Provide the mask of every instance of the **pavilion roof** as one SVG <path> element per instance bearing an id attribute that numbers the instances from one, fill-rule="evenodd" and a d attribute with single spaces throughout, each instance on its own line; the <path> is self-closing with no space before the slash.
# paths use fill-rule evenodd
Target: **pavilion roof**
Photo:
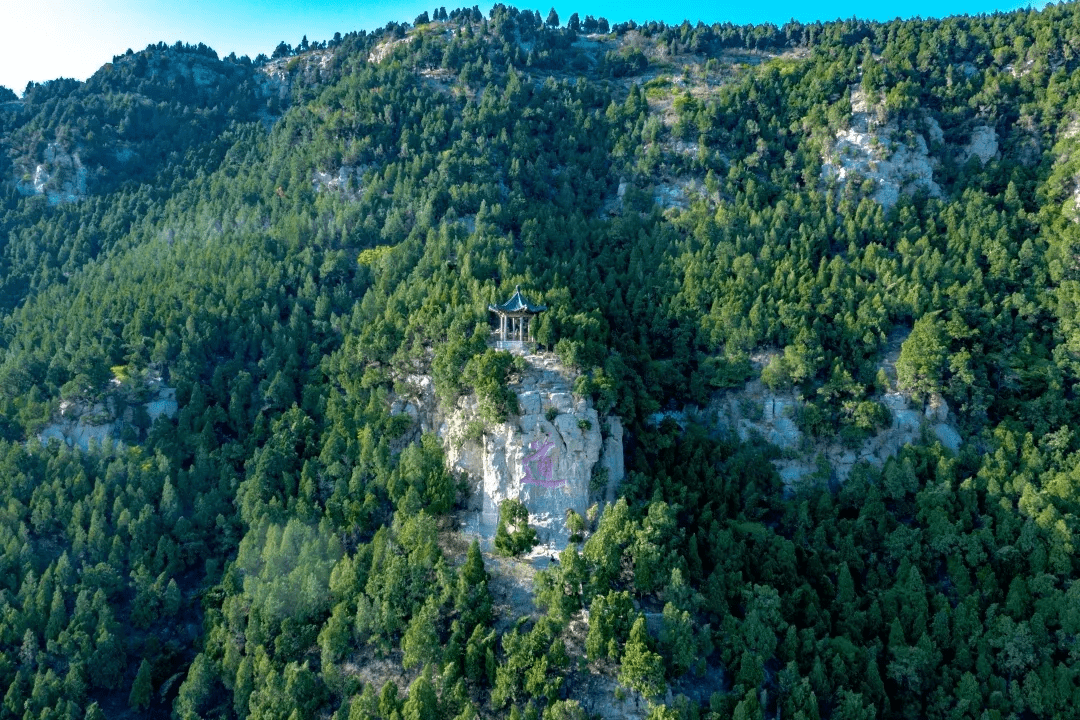
<path id="1" fill-rule="evenodd" d="M 500 304 L 494 305 L 489 304 L 488 309 L 493 312 L 525 312 L 538 313 L 547 309 L 546 305 L 535 305 L 529 302 L 522 294 L 519 286 L 516 286 L 514 295 L 505 302 Z"/>

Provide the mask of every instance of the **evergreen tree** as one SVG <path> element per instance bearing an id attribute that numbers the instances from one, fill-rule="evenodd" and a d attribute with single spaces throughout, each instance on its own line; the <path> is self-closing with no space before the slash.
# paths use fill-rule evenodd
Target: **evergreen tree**
<path id="1" fill-rule="evenodd" d="M 430 718 L 437 717 L 439 710 L 435 687 L 432 677 L 433 673 L 431 665 L 427 665 L 421 675 L 410 685 L 407 698 L 403 707 L 401 716 L 403 720 L 423 720 Z"/>
<path id="2" fill-rule="evenodd" d="M 655 698 L 662 694 L 665 687 L 663 665 L 663 658 L 650 650 L 644 616 L 639 616 L 632 626 L 622 659 L 618 680 L 627 687 L 638 692 L 650 699 Z"/>
<path id="3" fill-rule="evenodd" d="M 438 607 L 433 598 L 429 598 L 417 614 L 413 616 L 402 638 L 403 666 L 407 669 L 419 664 L 427 665 L 433 662 L 437 662 L 441 646 L 436 626 L 438 615 Z"/>
<path id="4" fill-rule="evenodd" d="M 128 699 L 128 703 L 131 708 L 135 710 L 144 710 L 149 707 L 152 697 L 151 667 L 149 662 L 144 658 L 141 663 L 137 674 L 130 691 Z"/>

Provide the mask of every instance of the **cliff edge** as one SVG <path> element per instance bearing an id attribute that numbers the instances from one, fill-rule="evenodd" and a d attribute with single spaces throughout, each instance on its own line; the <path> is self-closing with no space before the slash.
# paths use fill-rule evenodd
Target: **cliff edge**
<path id="1" fill-rule="evenodd" d="M 438 404 L 430 377 L 415 375 L 405 379 L 408 390 L 393 401 L 391 412 L 413 415 L 423 432 L 435 432 L 444 446 L 449 470 L 466 475 L 471 491 L 462 527 L 463 533 L 477 536 L 485 550 L 491 549 L 498 522 L 500 502 L 511 498 L 523 502 L 529 513 L 529 524 L 537 530 L 541 553 L 556 553 L 564 549 L 573 533 L 567 523 L 571 511 L 585 518 L 591 504 L 611 501 L 624 474 L 622 421 L 617 416 L 599 416 L 590 399 L 573 395 L 574 373 L 563 367 L 553 353 L 525 354 L 525 369 L 509 383 L 518 399 L 520 413 L 499 424 L 481 422 L 476 396 L 461 396 L 452 409 Z"/>

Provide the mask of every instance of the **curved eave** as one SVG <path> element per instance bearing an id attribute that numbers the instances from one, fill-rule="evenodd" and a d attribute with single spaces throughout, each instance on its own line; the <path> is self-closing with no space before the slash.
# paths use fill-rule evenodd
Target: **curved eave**
<path id="1" fill-rule="evenodd" d="M 547 310 L 547 307 L 543 305 L 533 305 L 523 298 L 520 293 L 515 293 L 507 302 L 497 305 L 488 304 L 489 311 L 493 312 L 514 313 L 518 312 L 537 313 Z"/>

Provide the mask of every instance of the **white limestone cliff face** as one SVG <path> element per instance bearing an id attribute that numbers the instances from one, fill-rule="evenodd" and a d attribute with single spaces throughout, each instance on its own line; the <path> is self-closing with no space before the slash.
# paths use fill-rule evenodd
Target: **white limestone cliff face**
<path id="1" fill-rule="evenodd" d="M 89 406 L 79 403 L 66 402 L 61 403 L 58 417 L 38 434 L 39 439 L 44 445 L 54 439 L 73 447 L 77 447 L 85 451 L 89 449 L 92 440 L 100 444 L 113 437 L 118 428 L 117 424 L 103 402 Z"/>
<path id="2" fill-rule="evenodd" d="M 293 84 L 297 79 L 308 85 L 324 81 L 329 77 L 334 51 L 329 49 L 306 52 L 300 55 L 270 60 L 259 68 L 263 79 L 262 90 L 264 96 L 276 95 L 281 101 L 287 101 L 291 96 Z"/>
<path id="3" fill-rule="evenodd" d="M 499 503 L 507 499 L 519 499 L 529 511 L 529 524 L 535 528 L 545 551 L 561 551 L 568 541 L 567 515 L 572 509 L 584 518 L 592 501 L 613 501 L 616 488 L 624 476 L 623 429 L 619 417 L 600 418 L 590 400 L 573 396 L 572 377 L 550 353 L 525 355 L 527 369 L 511 387 L 518 396 L 520 415 L 510 417 L 506 422 L 485 427 L 482 437 L 469 437 L 470 428 L 478 419 L 477 401 L 472 397 L 460 397 L 455 408 L 441 408 L 436 401 L 431 380 L 425 376 L 411 376 L 406 380 L 407 395 L 395 399 L 390 411 L 409 415 L 417 420 L 420 430 L 436 432 L 446 451 L 448 468 L 467 475 L 472 492 L 463 525 L 465 533 L 478 535 L 483 545 L 491 544 L 497 527 Z M 595 473 L 606 482 L 590 496 L 590 484 Z M 544 461 L 550 461 L 550 471 L 545 470 Z"/>
<path id="4" fill-rule="evenodd" d="M 783 456 L 772 461 L 789 492 L 818 472 L 818 457 L 823 458 L 827 465 L 827 475 L 840 482 L 846 481 L 856 464 L 865 463 L 879 469 L 904 446 L 921 440 L 925 429 L 931 441 L 935 439 L 952 452 L 958 452 L 963 442 L 945 398 L 934 394 L 921 404 L 901 392 L 885 392 L 878 400 L 889 410 L 890 422 L 856 447 L 848 446 L 838 438 L 816 439 L 807 436 L 798 428 L 795 419 L 805 401 L 792 391 L 772 391 L 759 380 L 751 380 L 741 389 L 718 393 L 706 407 L 656 413 L 649 420 L 656 425 L 669 418 L 682 425 L 693 414 L 699 422 L 712 426 L 729 428 L 744 442 L 758 436 L 783 451 Z M 896 382 L 895 366 L 909 331 L 899 328 L 891 336 L 879 366 L 894 387 Z M 767 362 L 767 355 L 755 359 L 759 369 Z"/>
<path id="5" fill-rule="evenodd" d="M 338 194 L 347 199 L 353 201 L 359 200 L 363 190 L 363 177 L 368 168 L 364 166 L 360 167 L 352 166 L 341 166 L 336 173 L 326 171 L 314 170 L 312 178 L 312 185 L 315 192 L 329 192 Z"/>
<path id="6" fill-rule="evenodd" d="M 972 157 L 978 158 L 983 165 L 999 156 L 999 147 L 997 135 L 995 129 L 985 125 L 974 127 L 968 143 L 963 149 L 961 156 L 965 162 Z"/>
<path id="7" fill-rule="evenodd" d="M 100 445 L 108 439 L 117 440 L 126 426 L 134 423 L 134 406 L 129 404 L 118 412 L 122 405 L 112 396 L 108 396 L 101 402 L 90 404 L 81 402 L 65 401 L 61 402 L 57 416 L 39 432 L 38 439 L 45 445 L 51 440 L 57 440 L 71 447 L 87 451 L 92 441 Z M 174 418 L 178 411 L 175 388 L 166 386 L 157 381 L 148 386 L 149 398 L 142 405 L 151 423 L 162 416 Z"/>
<path id="8" fill-rule="evenodd" d="M 880 110 L 871 105 L 864 93 L 856 85 L 851 92 L 852 113 L 849 128 L 837 132 L 835 141 L 823 161 L 822 176 L 825 181 L 835 180 L 840 184 L 867 179 L 874 183 L 873 199 L 886 208 L 896 204 L 901 194 L 924 190 L 932 197 L 941 197 L 941 189 L 933 178 L 933 161 L 929 154 L 926 139 L 920 134 L 914 134 L 909 142 L 898 142 L 892 139 L 900 133 L 895 121 L 882 122 Z M 941 134 L 940 128 L 932 119 L 927 123 L 933 140 Z"/>
<path id="9" fill-rule="evenodd" d="M 924 427 L 945 447 L 954 452 L 958 451 L 963 440 L 952 423 L 947 403 L 939 396 L 932 396 L 922 407 L 900 392 L 888 392 L 879 399 L 889 411 L 891 419 L 889 424 L 855 447 L 848 446 L 838 440 L 814 441 L 804 435 L 795 422 L 796 415 L 803 402 L 792 393 L 770 391 L 759 381 L 750 381 L 742 390 L 728 392 L 716 398 L 706 410 L 707 418 L 718 425 L 729 427 L 744 441 L 758 435 L 787 453 L 785 457 L 773 461 L 781 478 L 789 489 L 816 472 L 818 455 L 823 456 L 836 479 L 842 482 L 847 479 L 856 464 L 864 462 L 879 469 L 905 445 L 919 441 Z"/>
<path id="10" fill-rule="evenodd" d="M 376 45 L 369 54 L 368 63 L 377 64 L 387 57 L 393 50 L 398 45 L 411 43 L 416 37 L 416 35 L 410 35 L 403 38 L 385 41 Z"/>
<path id="11" fill-rule="evenodd" d="M 75 202 L 83 198 L 87 194 L 88 171 L 82 164 L 78 151 L 69 152 L 60 142 L 50 142 L 46 147 L 39 162 L 31 170 L 24 168 L 24 178 L 15 185 L 22 195 L 44 195 L 50 205 Z"/>

